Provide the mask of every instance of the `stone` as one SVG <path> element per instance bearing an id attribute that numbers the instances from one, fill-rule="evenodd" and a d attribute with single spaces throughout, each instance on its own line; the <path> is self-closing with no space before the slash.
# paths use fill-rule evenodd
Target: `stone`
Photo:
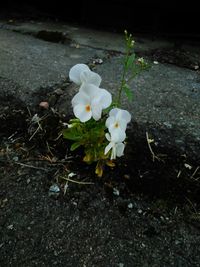
<path id="1" fill-rule="evenodd" d="M 17 99 L 23 102 L 28 106 L 34 106 L 37 102 L 39 105 L 40 96 L 52 91 L 55 84 L 61 84 L 68 79 L 68 72 L 72 65 L 81 62 L 88 62 L 95 54 L 95 50 L 91 48 L 81 48 L 77 49 L 73 47 L 61 45 L 56 43 L 48 42 L 35 38 L 32 36 L 26 35 L 2 29 L 1 28 L 0 35 L 1 42 L 0 43 L 0 84 L 7 82 L 13 84 L 13 86 L 0 86 L 0 96 L 6 95 Z"/>

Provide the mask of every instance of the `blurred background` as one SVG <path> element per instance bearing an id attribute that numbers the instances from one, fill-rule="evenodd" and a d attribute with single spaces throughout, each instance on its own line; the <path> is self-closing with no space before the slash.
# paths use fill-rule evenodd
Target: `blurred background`
<path id="1" fill-rule="evenodd" d="M 147 1 L 135 0 L 92 0 L 64 1 L 58 0 L 53 2 L 17 0 L 7 0 L 0 4 L 0 19 L 21 19 L 44 20 L 48 19 L 61 21 L 78 24 L 84 26 L 98 29 L 102 29 L 111 31 L 120 32 L 126 29 L 134 33 L 142 33 L 148 34 L 154 37 L 188 38 L 192 40 L 200 40 L 199 14 L 199 10 L 195 4 L 191 2 L 182 1 L 181 3 L 176 1 L 165 1 L 151 0 Z"/>

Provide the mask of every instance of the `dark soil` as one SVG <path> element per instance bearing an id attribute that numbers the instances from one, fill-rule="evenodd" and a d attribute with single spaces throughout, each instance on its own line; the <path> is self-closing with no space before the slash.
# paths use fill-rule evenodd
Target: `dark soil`
<path id="1" fill-rule="evenodd" d="M 158 49 L 154 50 L 146 54 L 149 56 L 154 60 L 162 63 L 166 63 L 175 65 L 181 67 L 187 68 L 193 70 L 199 70 L 200 66 L 200 62 L 199 53 L 198 53 L 194 51 L 186 51 L 188 50 L 182 48 L 181 41 L 180 42 L 175 42 L 174 44 L 174 48 L 168 48 Z"/>
<path id="2" fill-rule="evenodd" d="M 192 161 L 171 151 L 161 150 L 152 145 L 159 160 L 152 161 L 152 157 L 144 137 L 139 143 L 127 145 L 126 156 L 118 161 L 115 169 L 105 169 L 103 178 L 97 178 L 94 174 L 94 166 L 89 166 L 83 163 L 81 158 L 82 152 L 72 154 L 69 150 L 69 144 L 61 138 L 57 138 L 63 121 L 58 114 L 47 111 L 38 111 L 39 116 L 45 118 L 40 122 L 43 129 L 35 133 L 38 125 L 31 122 L 31 116 L 27 115 L 20 127 L 12 128 L 13 132 L 7 131 L 5 127 L 0 150 L 0 233 L 0 266 L 103 266 L 129 266 L 160 266 L 164 267 L 177 266 L 200 266 L 200 215 L 199 208 L 200 200 L 199 169 Z M 77 174 L 72 178 L 76 183 L 65 180 L 71 172 Z M 51 185 L 56 186 L 57 192 L 50 190 Z M 130 136 L 128 140 L 134 140 L 135 136 Z"/>

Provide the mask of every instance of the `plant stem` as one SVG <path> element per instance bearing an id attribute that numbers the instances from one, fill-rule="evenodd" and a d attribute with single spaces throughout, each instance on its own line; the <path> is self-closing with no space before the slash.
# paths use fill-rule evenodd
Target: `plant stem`
<path id="1" fill-rule="evenodd" d="M 123 71 L 121 81 L 120 86 L 118 90 L 118 94 L 116 104 L 117 107 L 120 107 L 121 105 L 121 96 L 123 89 L 124 85 L 126 84 L 126 80 L 125 79 L 126 75 L 128 68 L 127 70 L 127 65 L 129 57 L 130 51 L 131 51 L 131 47 L 129 43 L 130 43 L 130 37 L 129 35 L 126 45 L 126 51 L 124 63 L 123 67 Z"/>

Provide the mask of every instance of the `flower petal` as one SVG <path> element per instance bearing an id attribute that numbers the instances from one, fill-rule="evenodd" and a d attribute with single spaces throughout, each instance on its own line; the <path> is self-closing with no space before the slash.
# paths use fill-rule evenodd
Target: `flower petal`
<path id="1" fill-rule="evenodd" d="M 124 131 L 126 131 L 127 126 L 127 122 L 124 120 L 122 119 L 117 122 L 118 123 L 120 128 Z"/>
<path id="2" fill-rule="evenodd" d="M 85 107 L 85 105 L 81 104 L 77 104 L 79 105 L 75 105 L 73 109 L 74 114 L 81 122 L 85 122 L 91 119 L 92 115 L 92 112 L 91 111 L 87 111 Z"/>
<path id="3" fill-rule="evenodd" d="M 112 108 L 114 109 L 110 110 L 109 115 L 110 116 L 116 117 L 116 116 L 118 113 L 120 109 L 118 108 Z"/>
<path id="4" fill-rule="evenodd" d="M 104 109 L 108 108 L 111 104 L 112 102 L 112 95 L 105 89 L 101 89 L 100 87 L 99 95 L 102 107 Z"/>
<path id="5" fill-rule="evenodd" d="M 109 117 L 106 121 L 106 126 L 109 130 L 109 132 L 111 132 L 115 130 L 120 129 L 125 132 L 126 131 L 127 123 L 125 120 L 115 120 L 115 118 L 113 117 Z"/>
<path id="6" fill-rule="evenodd" d="M 131 114 L 126 110 L 121 110 L 119 113 L 119 117 L 121 120 L 125 120 L 128 124 L 131 120 Z"/>
<path id="7" fill-rule="evenodd" d="M 111 140 L 114 142 L 118 143 L 119 142 L 123 142 L 125 140 L 126 136 L 125 130 L 124 132 L 122 129 L 118 128 L 113 128 L 112 132 L 111 130 L 110 132 L 111 136 Z"/>
<path id="8" fill-rule="evenodd" d="M 111 160 L 116 159 L 116 144 L 114 144 L 112 148 L 111 159 Z"/>
<path id="9" fill-rule="evenodd" d="M 96 99 L 94 98 L 91 103 L 92 115 L 92 116 L 94 119 L 94 120 L 98 121 L 101 117 L 102 112 L 102 108 L 101 104 L 98 100 L 96 97 Z"/>
<path id="10" fill-rule="evenodd" d="M 124 143 L 119 143 L 117 144 L 116 145 L 116 153 L 117 157 L 120 157 L 124 155 L 124 150 L 125 146 Z"/>
<path id="11" fill-rule="evenodd" d="M 113 116 L 117 119 L 121 120 L 122 119 L 126 121 L 128 124 L 131 120 L 131 114 L 126 110 L 121 109 L 117 108 L 112 109 L 109 113 L 109 116 Z"/>
<path id="12" fill-rule="evenodd" d="M 106 139 L 110 142 L 111 141 L 111 137 L 109 133 L 106 133 L 105 135 Z"/>
<path id="13" fill-rule="evenodd" d="M 114 144 L 115 143 L 111 142 L 106 146 L 104 153 L 105 155 L 111 150 L 109 149 L 113 149 L 112 148 Z"/>
<path id="14" fill-rule="evenodd" d="M 91 99 L 97 96 L 99 92 L 100 89 L 98 89 L 100 88 L 92 84 L 83 83 L 80 88 L 79 91 L 81 93 L 83 93 L 89 96 Z"/>
<path id="15" fill-rule="evenodd" d="M 105 124 L 108 129 L 110 126 L 115 124 L 115 119 L 112 115 L 112 117 L 108 117 L 106 120 L 106 123 Z"/>
<path id="16" fill-rule="evenodd" d="M 72 101 L 72 106 L 74 107 L 76 105 L 81 104 L 86 105 L 90 103 L 90 97 L 85 94 L 86 93 L 80 92 L 78 93 L 73 97 L 71 103 Z"/>
<path id="17" fill-rule="evenodd" d="M 69 76 L 70 80 L 74 82 L 75 84 L 80 85 L 81 85 L 82 82 L 80 76 L 82 72 L 86 71 L 90 71 L 89 67 L 87 65 L 83 64 L 77 64 L 75 65 L 71 68 L 69 72 Z"/>
<path id="18" fill-rule="evenodd" d="M 89 83 L 94 85 L 98 87 L 99 87 L 100 84 L 102 80 L 99 74 L 95 73 L 96 72 L 86 70 L 86 71 L 81 72 L 80 77 L 81 82 L 84 83 Z"/>

